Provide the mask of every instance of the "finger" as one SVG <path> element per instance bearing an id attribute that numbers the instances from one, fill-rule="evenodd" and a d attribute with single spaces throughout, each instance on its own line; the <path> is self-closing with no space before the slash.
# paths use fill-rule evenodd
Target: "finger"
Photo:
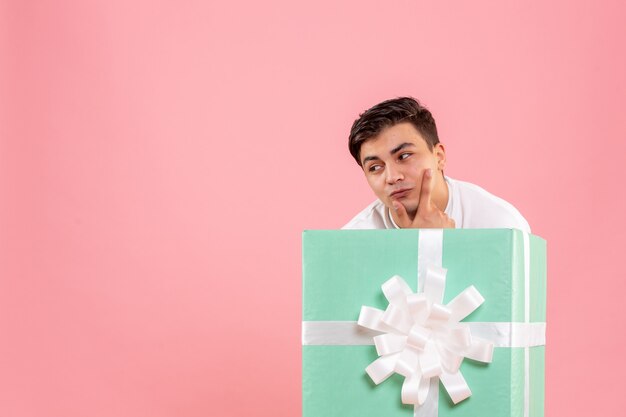
<path id="1" fill-rule="evenodd" d="M 394 221 L 399 227 L 403 228 L 407 228 L 412 223 L 405 208 L 403 204 L 396 200 L 392 201 L 392 207 L 390 212 Z"/>
<path id="2" fill-rule="evenodd" d="M 443 214 L 444 223 L 443 228 L 456 228 L 456 224 L 454 220 L 446 214 L 445 213 L 441 213 Z"/>
<path id="3" fill-rule="evenodd" d="M 432 192 L 433 184 L 433 178 L 432 169 L 428 168 L 430 169 L 425 170 L 422 176 L 422 182 L 420 192 L 420 197 L 418 205 L 418 211 L 422 211 L 428 209 L 430 206 L 430 201 Z"/>

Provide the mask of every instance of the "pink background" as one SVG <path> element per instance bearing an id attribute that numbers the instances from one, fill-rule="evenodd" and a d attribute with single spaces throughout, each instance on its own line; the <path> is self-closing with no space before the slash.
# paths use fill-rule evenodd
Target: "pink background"
<path id="1" fill-rule="evenodd" d="M 518 206 L 536 233 L 549 241 L 549 286 L 547 368 L 547 416 L 618 415 L 624 387 L 624 266 L 625 196 L 626 8 L 621 1 L 430 2 L 414 1 L 219 2 L 215 1 L 3 1 L 0 7 L 0 416 L 298 416 L 301 408 L 300 335 L 301 303 L 301 230 L 340 227 L 374 198 L 347 150 L 347 131 L 359 112 L 381 100 L 400 95 L 415 95 L 432 109 L 448 152 L 448 175 L 479 184 Z"/>

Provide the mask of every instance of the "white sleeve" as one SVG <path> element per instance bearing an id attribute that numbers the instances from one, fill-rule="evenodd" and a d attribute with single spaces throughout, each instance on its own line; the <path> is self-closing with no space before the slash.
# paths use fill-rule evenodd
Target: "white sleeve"
<path id="1" fill-rule="evenodd" d="M 385 229 L 384 219 L 383 221 L 384 206 L 378 199 L 364 209 L 345 225 L 341 229 Z"/>
<path id="2" fill-rule="evenodd" d="M 518 229 L 530 233 L 531 229 L 527 221 L 515 207 L 503 199 L 498 197 L 475 185 L 468 183 L 464 183 L 462 193 L 464 222 L 467 223 L 469 228 L 509 228 Z"/>

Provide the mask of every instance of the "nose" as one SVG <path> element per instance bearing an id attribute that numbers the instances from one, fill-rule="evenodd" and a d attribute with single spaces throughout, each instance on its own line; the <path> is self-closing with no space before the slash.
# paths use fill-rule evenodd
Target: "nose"
<path id="1" fill-rule="evenodd" d="M 403 181 L 404 177 L 401 170 L 397 167 L 392 164 L 388 164 L 386 168 L 386 181 L 390 184 L 394 184 L 399 181 Z"/>

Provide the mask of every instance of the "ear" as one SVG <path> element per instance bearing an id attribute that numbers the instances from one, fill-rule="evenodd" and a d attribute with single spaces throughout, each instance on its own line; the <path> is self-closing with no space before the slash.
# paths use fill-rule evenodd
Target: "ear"
<path id="1" fill-rule="evenodd" d="M 433 153 L 435 156 L 437 160 L 437 168 L 439 171 L 443 171 L 445 167 L 446 163 L 446 159 L 445 148 L 443 144 L 442 143 L 437 143 L 434 147 L 433 149 Z"/>

